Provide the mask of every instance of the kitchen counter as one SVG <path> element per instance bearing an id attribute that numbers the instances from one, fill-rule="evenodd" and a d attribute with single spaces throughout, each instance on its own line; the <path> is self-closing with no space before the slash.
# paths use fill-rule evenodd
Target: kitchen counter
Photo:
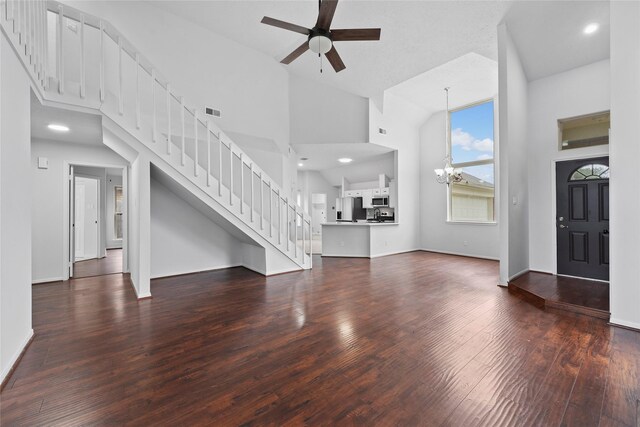
<path id="1" fill-rule="evenodd" d="M 371 258 L 391 254 L 390 245 L 396 240 L 396 222 L 370 222 L 363 221 L 359 222 L 334 222 L 322 224 L 322 256 L 341 257 L 360 257 Z"/>
<path id="2" fill-rule="evenodd" d="M 331 222 L 320 224 L 323 226 L 380 226 L 399 225 L 395 222 L 374 222 L 360 221 L 358 222 Z"/>

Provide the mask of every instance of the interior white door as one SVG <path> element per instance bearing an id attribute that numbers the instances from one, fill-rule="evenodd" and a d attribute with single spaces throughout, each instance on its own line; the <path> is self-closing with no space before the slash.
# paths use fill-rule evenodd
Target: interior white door
<path id="1" fill-rule="evenodd" d="M 81 177 L 76 177 L 76 184 L 75 188 L 76 196 L 75 210 L 76 236 L 76 247 L 75 256 L 76 260 L 98 258 L 99 230 L 98 218 L 99 212 L 99 181 L 96 179 Z"/>
<path id="2" fill-rule="evenodd" d="M 85 218 L 85 186 L 81 178 L 77 178 L 75 185 L 75 204 L 74 208 L 75 214 L 74 213 L 75 222 L 74 247 L 75 261 L 85 259 Z"/>
<path id="3" fill-rule="evenodd" d="M 67 255 L 69 274 L 70 278 L 74 276 L 75 247 L 75 184 L 74 165 L 69 165 L 69 198 L 68 202 L 69 214 L 69 251 Z"/>

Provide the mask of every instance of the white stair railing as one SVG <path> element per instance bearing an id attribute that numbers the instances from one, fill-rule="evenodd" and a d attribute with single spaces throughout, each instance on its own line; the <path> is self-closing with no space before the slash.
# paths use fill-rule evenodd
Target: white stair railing
<path id="1" fill-rule="evenodd" d="M 99 110 L 131 134 L 271 244 L 303 268 L 311 268 L 311 220 L 291 202 L 282 189 L 213 122 L 203 119 L 197 108 L 190 107 L 153 65 L 120 33 L 109 22 L 52 0 L 1 0 L 0 5 L 0 20 L 4 32 L 19 52 L 43 98 Z"/>

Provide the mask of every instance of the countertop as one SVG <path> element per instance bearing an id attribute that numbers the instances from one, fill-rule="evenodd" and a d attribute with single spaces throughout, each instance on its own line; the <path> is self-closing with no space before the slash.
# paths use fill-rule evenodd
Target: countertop
<path id="1" fill-rule="evenodd" d="M 398 222 L 375 222 L 360 221 L 356 222 L 329 222 L 320 224 L 323 226 L 389 226 L 398 225 Z"/>

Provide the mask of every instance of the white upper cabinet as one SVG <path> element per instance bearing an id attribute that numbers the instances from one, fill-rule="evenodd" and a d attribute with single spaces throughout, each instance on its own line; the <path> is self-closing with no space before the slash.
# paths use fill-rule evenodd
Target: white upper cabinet
<path id="1" fill-rule="evenodd" d="M 375 190 L 370 189 L 368 190 L 362 190 L 362 204 L 363 208 L 373 208 L 372 200 L 373 198 L 373 191 Z"/>

